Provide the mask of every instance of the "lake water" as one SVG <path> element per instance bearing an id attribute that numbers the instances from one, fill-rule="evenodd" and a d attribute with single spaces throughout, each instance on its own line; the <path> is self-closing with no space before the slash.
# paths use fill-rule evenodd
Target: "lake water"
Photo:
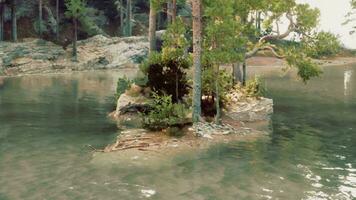
<path id="1" fill-rule="evenodd" d="M 115 72 L 91 72 L 62 75 L 30 76 L 11 78 L 1 78 L 0 83 L 0 200 L 14 200 L 21 199 L 38 200 L 47 199 L 51 200 L 126 199 L 154 199 L 165 200 L 169 199 L 254 200 L 272 199 L 289 200 L 356 200 L 356 65 L 342 67 L 326 67 L 322 78 L 314 79 L 305 86 L 292 75 L 282 76 L 279 70 L 270 70 L 262 73 L 265 78 L 268 95 L 275 100 L 275 111 L 269 129 L 269 134 L 253 141 L 238 142 L 214 146 L 203 152 L 191 152 L 189 156 L 179 156 L 172 158 L 168 164 L 164 160 L 151 166 L 146 164 L 141 166 L 113 162 L 97 159 L 100 154 L 93 154 L 87 144 L 100 149 L 113 140 L 119 132 L 116 125 L 105 117 L 115 106 L 113 95 L 115 90 L 117 77 L 125 75 L 133 76 L 129 71 Z"/>

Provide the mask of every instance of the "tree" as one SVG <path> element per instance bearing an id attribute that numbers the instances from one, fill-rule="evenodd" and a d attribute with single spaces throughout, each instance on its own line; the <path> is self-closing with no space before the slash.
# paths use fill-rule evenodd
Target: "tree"
<path id="1" fill-rule="evenodd" d="M 201 119 L 201 98 L 202 96 L 201 92 L 202 85 L 202 64 L 201 60 L 202 56 L 202 0 L 193 0 L 191 1 L 192 5 L 193 27 L 193 69 L 194 67 L 193 82 L 193 122 L 199 122 Z"/>
<path id="2" fill-rule="evenodd" d="M 150 4 L 149 19 L 149 34 L 148 32 L 149 38 L 149 52 L 151 53 L 156 50 L 156 35 L 157 17 L 157 11 L 159 8 L 160 4 L 160 0 L 150 0 Z"/>
<path id="3" fill-rule="evenodd" d="M 73 23 L 73 60 L 76 61 L 77 61 L 77 46 L 78 26 L 78 20 L 85 15 L 87 11 L 86 7 L 86 3 L 85 0 L 66 0 L 66 4 L 67 10 L 65 13 L 66 17 L 72 19 Z"/>
<path id="4" fill-rule="evenodd" d="M 60 12 L 59 5 L 59 0 L 56 0 L 56 38 L 58 42 L 59 40 L 59 30 L 60 26 L 59 28 L 60 24 L 59 26 L 60 22 L 60 18 L 59 13 Z"/>
<path id="5" fill-rule="evenodd" d="M 205 7 L 204 14 L 207 18 L 205 22 L 206 26 L 204 30 L 204 51 L 203 58 L 205 64 L 210 65 L 214 68 L 215 76 L 214 80 L 215 84 L 215 100 L 216 114 L 215 121 L 218 125 L 220 123 L 221 113 L 220 105 L 221 101 L 220 96 L 220 71 L 219 67 L 221 64 L 237 62 L 242 60 L 242 51 L 239 51 L 239 49 L 242 45 L 244 41 L 242 37 L 237 37 L 235 33 L 239 33 L 242 28 L 239 20 L 235 18 L 235 14 L 233 9 L 234 0 L 222 0 L 218 1 L 212 0 L 206 0 L 204 5 Z"/>
<path id="6" fill-rule="evenodd" d="M 125 36 L 131 36 L 132 34 L 132 0 L 127 0 L 126 5 L 126 20 L 125 25 L 126 23 L 125 32 Z"/>
<path id="7" fill-rule="evenodd" d="M 12 40 L 15 42 L 17 42 L 17 24 L 16 7 L 17 3 L 16 0 L 12 0 L 11 3 L 11 15 L 12 31 Z"/>
<path id="8" fill-rule="evenodd" d="M 42 0 L 39 0 L 39 4 L 38 2 L 39 8 L 39 27 L 38 25 L 39 29 L 39 36 L 42 37 L 43 29 L 42 30 L 43 24 L 43 19 L 42 15 L 43 17 L 43 13 L 42 10 L 43 12 L 42 5 Z"/>
<path id="9" fill-rule="evenodd" d="M 0 0 L 0 41 L 3 41 L 4 39 L 4 20 L 5 16 L 4 9 L 5 5 L 3 0 Z"/>
<path id="10" fill-rule="evenodd" d="M 277 44 L 294 34 L 297 34 L 297 39 L 312 37 L 319 20 L 320 13 L 318 9 L 313 9 L 307 4 L 299 4 L 294 1 L 296 0 L 275 0 L 271 1 L 267 0 L 258 1 L 252 0 L 237 0 L 234 7 L 236 12 L 241 20 L 241 22 L 245 28 L 240 32 L 240 36 L 246 38 L 246 42 L 243 48 L 246 52 L 243 61 L 244 65 L 243 70 L 243 82 L 246 82 L 246 65 L 245 60 L 254 57 L 258 52 L 267 50 L 269 51 L 278 58 L 287 58 L 289 66 L 297 68 L 302 76 L 303 81 L 307 81 L 314 76 L 318 76 L 321 72 L 317 65 L 305 54 L 303 50 L 291 46 L 281 45 Z M 288 27 L 283 33 L 279 28 L 284 20 L 285 18 L 289 23 Z M 263 26 L 260 31 L 258 26 L 251 26 L 255 20 L 261 21 L 264 17 Z M 250 18 L 256 11 L 263 14 L 257 16 L 256 18 Z M 296 58 L 301 60 L 292 60 Z M 296 54 L 300 54 L 297 56 L 293 56 Z"/>
<path id="11" fill-rule="evenodd" d="M 172 8 L 171 13 L 172 23 L 175 23 L 176 22 L 177 14 L 177 0 L 172 0 Z"/>
<path id="12" fill-rule="evenodd" d="M 343 23 L 344 25 L 349 24 L 356 21 L 356 0 L 351 0 L 350 4 L 351 4 L 352 11 L 349 12 L 346 16 L 347 19 L 346 22 Z M 354 29 L 350 31 L 350 33 L 351 35 L 355 33 L 356 33 L 356 24 L 351 28 Z"/>

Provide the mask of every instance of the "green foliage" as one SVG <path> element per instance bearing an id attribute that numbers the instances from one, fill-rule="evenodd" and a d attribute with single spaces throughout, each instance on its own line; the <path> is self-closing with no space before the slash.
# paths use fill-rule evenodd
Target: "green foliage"
<path id="1" fill-rule="evenodd" d="M 48 31 L 46 22 L 43 20 L 41 20 L 42 23 L 39 22 L 41 21 L 37 19 L 37 21 L 36 19 L 33 25 L 36 33 L 40 33 L 39 32 L 41 26 L 42 33 L 47 33 Z"/>
<path id="2" fill-rule="evenodd" d="M 220 91 L 219 94 L 221 102 L 225 100 L 226 95 L 233 85 L 232 79 L 232 75 L 224 70 L 220 70 L 219 72 L 219 76 L 217 76 L 215 71 L 214 71 L 213 67 L 205 66 L 202 77 L 202 92 L 203 96 L 215 96 L 215 82 L 217 79 Z"/>
<path id="3" fill-rule="evenodd" d="M 155 52 L 151 53 L 147 61 L 143 62 L 140 67 L 141 70 L 147 78 L 147 86 L 151 88 L 159 94 L 162 95 L 171 95 L 173 99 L 173 102 L 177 102 L 181 100 L 189 91 L 190 87 L 188 81 L 186 70 L 191 66 L 190 56 L 186 52 L 188 47 L 188 43 L 185 37 L 186 30 L 182 21 L 178 19 L 176 24 L 172 24 L 167 30 L 163 37 L 164 39 L 164 43 L 163 48 L 161 53 L 157 53 Z"/>
<path id="4" fill-rule="evenodd" d="M 351 0 L 350 2 L 352 9 L 351 11 L 347 13 L 346 17 L 347 19 L 343 24 L 343 25 L 350 24 L 354 22 L 356 22 L 356 0 Z M 351 27 L 354 29 L 350 31 L 350 33 L 351 35 L 355 33 L 356 33 L 356 24 L 355 24 Z"/>
<path id="5" fill-rule="evenodd" d="M 184 125 L 187 121 L 186 117 L 188 113 L 188 110 L 184 104 L 176 104 L 172 102 L 172 97 L 165 95 L 161 96 L 156 93 L 153 93 L 153 100 L 150 105 L 151 109 L 147 114 L 142 114 L 143 120 L 143 124 L 144 128 L 151 130 L 161 130 L 165 128 L 171 127 L 175 127 Z"/>
<path id="6" fill-rule="evenodd" d="M 86 15 L 87 13 L 87 8 L 86 1 L 84 0 L 65 0 L 65 4 L 67 9 L 65 12 L 66 17 L 71 18 L 78 19 L 81 17 Z"/>
<path id="7" fill-rule="evenodd" d="M 203 59 L 207 62 L 214 64 L 230 63 L 242 60 L 244 53 L 241 48 L 245 41 L 243 37 L 239 37 L 239 33 L 241 32 L 243 27 L 241 26 L 240 19 L 236 17 L 233 8 L 234 0 L 223 0 L 219 1 L 211 0 L 207 0 L 203 3 L 205 3 L 204 14 L 207 18 L 204 33 L 203 47 L 204 49 Z"/>
<path id="8" fill-rule="evenodd" d="M 248 80 L 245 87 L 246 95 L 249 97 L 260 97 L 264 95 L 266 90 L 260 78 L 261 77 L 256 76 L 252 79 Z"/>
<path id="9" fill-rule="evenodd" d="M 329 32 L 319 32 L 315 37 L 309 38 L 304 42 L 302 43 L 304 44 L 307 55 L 313 58 L 318 58 L 334 56 L 340 52 L 342 48 L 341 46 L 341 42 L 339 41 L 338 37 L 333 34 Z"/>
<path id="10" fill-rule="evenodd" d="M 302 79 L 305 83 L 309 80 L 314 77 L 318 77 L 322 72 L 319 66 L 315 63 L 298 49 L 294 48 L 292 48 L 286 53 L 287 57 L 287 63 L 291 66 L 297 68 L 299 77 L 303 78 Z"/>
<path id="11" fill-rule="evenodd" d="M 104 31 L 103 31 L 101 27 L 104 26 L 107 21 L 107 19 L 105 16 L 103 11 L 100 11 L 92 7 L 87 7 L 85 12 L 86 14 L 79 17 L 79 19 L 81 26 L 81 30 L 91 36 L 99 34 L 106 35 Z"/>
<path id="12" fill-rule="evenodd" d="M 130 80 L 125 76 L 123 78 L 119 78 L 117 84 L 116 94 L 116 98 L 118 98 L 123 94 L 124 94 L 127 89 L 129 89 L 133 82 Z"/>
<path id="13" fill-rule="evenodd" d="M 297 25 L 296 23 L 297 28 L 297 32 L 301 33 L 302 34 L 307 34 L 311 31 L 318 25 L 320 16 L 320 11 L 316 8 L 311 8 L 309 4 L 298 4 L 295 9 L 297 14 L 296 13 L 297 19 Z"/>
<path id="14" fill-rule="evenodd" d="M 188 48 L 190 44 L 186 38 L 185 34 L 186 35 L 187 31 L 185 27 L 185 25 L 183 21 L 180 17 L 178 17 L 175 23 L 170 24 L 162 38 L 163 39 L 162 58 L 163 60 L 167 60 L 174 59 L 176 60 L 186 56 L 186 53 Z"/>

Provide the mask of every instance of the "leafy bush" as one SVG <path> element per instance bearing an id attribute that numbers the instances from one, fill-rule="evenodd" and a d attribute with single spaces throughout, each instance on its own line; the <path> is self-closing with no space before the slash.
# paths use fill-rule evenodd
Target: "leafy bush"
<path id="1" fill-rule="evenodd" d="M 125 76 L 123 78 L 119 78 L 117 84 L 116 94 L 116 98 L 118 98 L 123 94 L 124 94 L 127 89 L 132 85 L 132 81 L 130 80 Z"/>
<path id="2" fill-rule="evenodd" d="M 203 71 L 202 78 L 202 92 L 203 96 L 215 96 L 215 89 L 216 73 L 213 68 L 214 67 L 205 67 Z M 224 70 L 220 70 L 219 73 L 220 73 L 218 77 L 219 91 L 219 95 L 221 100 L 224 101 L 226 93 L 232 88 L 233 84 L 232 79 L 232 75 Z"/>
<path id="3" fill-rule="evenodd" d="M 161 130 L 165 128 L 172 127 L 178 127 L 184 125 L 187 121 L 186 117 L 188 112 L 187 108 L 184 104 L 172 103 L 172 96 L 165 95 L 161 96 L 156 93 L 153 93 L 153 100 L 150 105 L 151 109 L 147 114 L 143 114 L 143 124 L 144 128 L 151 130 Z"/>
<path id="4" fill-rule="evenodd" d="M 248 80 L 245 87 L 246 95 L 250 97 L 260 97 L 264 95 L 266 90 L 261 80 L 258 76 L 256 76 L 252 79 Z"/>
<path id="5" fill-rule="evenodd" d="M 202 111 L 205 116 L 214 116 L 216 113 L 216 105 L 215 100 L 216 96 L 215 83 L 216 79 L 218 81 L 219 89 L 220 104 L 222 108 L 224 103 L 227 99 L 226 100 L 226 95 L 233 85 L 232 79 L 232 75 L 224 70 L 220 70 L 219 73 L 218 80 L 216 74 L 212 66 L 206 65 L 204 66 L 202 77 L 202 94 L 204 98 L 202 100 Z"/>

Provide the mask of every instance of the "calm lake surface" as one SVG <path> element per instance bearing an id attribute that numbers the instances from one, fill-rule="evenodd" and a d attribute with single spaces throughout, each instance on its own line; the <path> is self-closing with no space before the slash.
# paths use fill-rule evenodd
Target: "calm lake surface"
<path id="1" fill-rule="evenodd" d="M 178 156 L 168 163 L 162 161 L 151 166 L 147 164 L 140 166 L 97 159 L 100 154 L 93 154 L 87 144 L 100 149 L 113 140 L 119 132 L 116 125 L 105 117 L 115 106 L 113 95 L 116 87 L 116 81 L 119 76 L 133 76 L 129 71 L 115 72 L 91 72 L 60 75 L 30 76 L 11 78 L 0 78 L 0 200 L 47 200 L 128 199 L 154 199 L 165 200 L 169 199 L 254 200 L 272 199 L 289 200 L 356 200 L 356 65 L 343 67 L 326 67 L 322 77 L 314 80 L 305 85 L 290 74 L 283 76 L 279 70 L 261 72 L 266 82 L 269 97 L 275 100 L 275 111 L 269 129 L 269 134 L 253 141 L 245 142 L 237 142 L 212 147 L 206 151 L 194 153 L 187 157 Z"/>

